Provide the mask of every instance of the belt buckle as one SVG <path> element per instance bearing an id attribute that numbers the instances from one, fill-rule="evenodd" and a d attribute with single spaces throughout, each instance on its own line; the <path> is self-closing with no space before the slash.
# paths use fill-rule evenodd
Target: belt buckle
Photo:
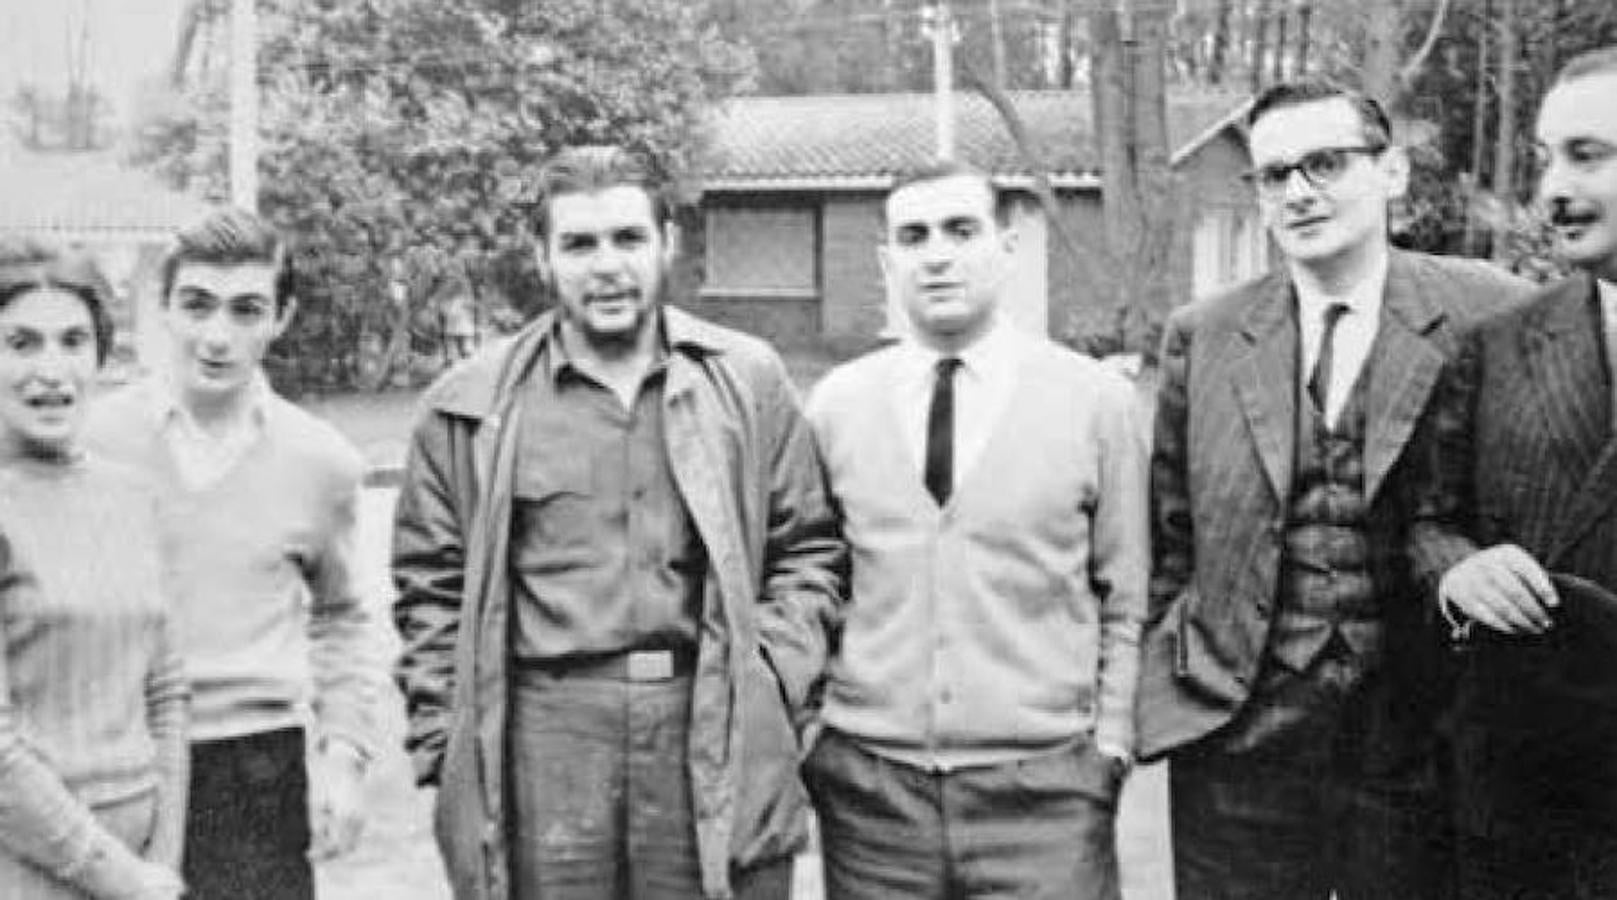
<path id="1" fill-rule="evenodd" d="M 634 682 L 645 682 L 666 681 L 672 679 L 674 674 L 674 658 L 672 650 L 654 650 L 632 651 L 628 653 L 627 666 L 627 679 Z"/>

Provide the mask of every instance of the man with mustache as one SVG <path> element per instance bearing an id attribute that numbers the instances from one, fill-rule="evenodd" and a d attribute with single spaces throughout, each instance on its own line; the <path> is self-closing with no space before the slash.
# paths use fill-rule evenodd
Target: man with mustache
<path id="1" fill-rule="evenodd" d="M 1579 56 L 1564 66 L 1540 108 L 1536 128 L 1541 176 L 1537 191 L 1563 257 L 1580 271 L 1543 290 L 1526 305 L 1483 325 L 1442 387 L 1442 400 L 1428 432 L 1425 485 L 1413 546 L 1419 572 L 1435 585 L 1440 609 L 1475 645 L 1469 651 L 1475 659 L 1539 653 L 1533 668 L 1499 689 L 1472 693 L 1459 725 L 1462 886 L 1465 897 L 1579 900 L 1617 896 L 1617 710 L 1612 705 L 1558 706 L 1571 700 L 1550 695 L 1538 707 L 1510 714 L 1518 731 L 1525 715 L 1537 723 L 1509 752 L 1500 749 L 1513 735 L 1498 730 L 1506 704 L 1548 670 L 1571 665 L 1585 688 L 1614 681 L 1609 653 L 1578 642 L 1603 640 L 1597 618 L 1617 605 L 1617 420 L 1613 372 L 1617 359 L 1617 46 Z M 1473 667 L 1467 678 L 1483 678 L 1484 669 Z"/>
<path id="2" fill-rule="evenodd" d="M 676 245 L 669 188 L 646 156 L 617 147 L 576 147 L 557 153 L 538 170 L 537 260 L 558 308 L 452 370 L 428 392 L 412 441 L 396 515 L 392 568 L 400 591 L 394 615 L 405 646 L 398 670 L 411 721 L 407 741 L 420 783 L 437 785 L 436 835 L 457 897 L 627 900 L 768 899 L 789 896 L 793 855 L 806 840 L 807 797 L 797 775 L 799 723 L 824 662 L 839 603 L 844 552 L 822 486 L 813 441 L 780 357 L 756 339 L 701 321 L 667 304 Z"/>
<path id="3" fill-rule="evenodd" d="M 1142 758 L 1168 757 L 1175 875 L 1180 900 L 1396 900 L 1431 900 L 1448 890 L 1435 721 L 1443 700 L 1441 638 L 1402 562 L 1408 518 L 1406 447 L 1464 325 L 1521 291 L 1505 276 L 1478 264 L 1393 251 L 1388 240 L 1388 205 L 1406 190 L 1409 166 L 1378 103 L 1361 93 L 1326 82 L 1278 84 L 1258 96 L 1248 114 L 1251 176 L 1262 218 L 1284 259 L 1277 272 L 1173 313 L 1164 340 L 1152 467 L 1153 568 L 1138 710 Z"/>

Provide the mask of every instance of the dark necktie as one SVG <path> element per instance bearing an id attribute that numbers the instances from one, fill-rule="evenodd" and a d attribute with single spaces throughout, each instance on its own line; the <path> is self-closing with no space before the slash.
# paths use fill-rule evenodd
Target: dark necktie
<path id="1" fill-rule="evenodd" d="M 936 376 L 928 412 L 924 480 L 925 486 L 940 507 L 947 503 L 952 489 L 953 475 L 953 377 L 962 363 L 957 357 L 943 357 L 936 362 Z"/>
<path id="2" fill-rule="evenodd" d="M 1323 327 L 1317 359 L 1307 385 L 1307 391 L 1317 410 L 1322 416 L 1326 414 L 1329 391 L 1331 387 L 1335 331 L 1342 317 L 1349 311 L 1349 307 L 1342 303 L 1333 303 L 1326 308 L 1323 318 Z"/>

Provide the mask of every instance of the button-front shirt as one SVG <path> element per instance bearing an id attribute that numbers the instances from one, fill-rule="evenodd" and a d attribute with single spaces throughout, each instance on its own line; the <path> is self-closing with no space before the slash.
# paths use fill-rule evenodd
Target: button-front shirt
<path id="1" fill-rule="evenodd" d="M 1362 371 L 1377 333 L 1387 277 L 1387 260 L 1384 256 L 1370 275 L 1342 296 L 1329 296 L 1316 292 L 1307 284 L 1299 280 L 1294 282 L 1298 301 L 1300 342 L 1299 386 L 1305 386 L 1320 354 L 1326 309 L 1334 303 L 1345 304 L 1348 309 L 1337 324 L 1333 338 L 1332 370 L 1327 395 L 1327 407 L 1324 411 L 1326 424 L 1334 427 L 1353 385 Z"/>
<path id="2" fill-rule="evenodd" d="M 954 377 L 953 411 L 953 486 L 958 486 L 981 454 L 1015 387 L 1017 368 L 1017 336 L 1006 323 L 997 323 L 992 330 L 955 356 L 962 362 Z M 905 341 L 898 348 L 896 396 L 905 444 L 919 481 L 923 476 L 926 452 L 927 419 L 940 353 L 913 341 Z"/>
<path id="3" fill-rule="evenodd" d="M 535 661 L 656 646 L 695 646 L 703 554 L 673 480 L 662 429 L 666 361 L 658 361 L 647 374 L 627 409 L 612 390 L 587 374 L 569 357 L 559 333 L 551 338 L 546 359 L 528 383 L 521 416 L 509 562 L 516 596 L 514 654 L 518 660 Z"/>
<path id="4" fill-rule="evenodd" d="M 241 414 L 225 422 L 222 428 L 213 430 L 205 429 L 179 400 L 179 389 L 171 384 L 164 384 L 159 412 L 162 430 L 182 483 L 192 491 L 203 490 L 219 482 L 233 469 L 264 434 L 269 387 L 261 372 L 255 375 L 247 389 L 247 396 Z"/>

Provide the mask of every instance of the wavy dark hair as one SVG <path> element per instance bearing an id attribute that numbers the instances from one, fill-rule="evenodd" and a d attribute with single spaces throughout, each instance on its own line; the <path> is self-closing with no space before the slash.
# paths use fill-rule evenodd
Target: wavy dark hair
<path id="1" fill-rule="evenodd" d="M 59 290 L 79 297 L 88 309 L 92 320 L 98 363 L 104 364 L 113 347 L 113 325 L 108 308 L 113 296 L 110 284 L 92 257 L 81 251 L 66 249 L 31 238 L 0 238 L 0 309 L 18 298 L 36 290 Z"/>
<path id="2" fill-rule="evenodd" d="M 163 302 L 167 303 L 179 268 L 188 263 L 216 266 L 228 266 L 252 263 L 268 264 L 275 268 L 274 300 L 277 315 L 283 313 L 293 293 L 294 273 L 286 241 L 278 230 L 261 216 L 235 207 L 221 206 L 176 233 L 172 246 L 162 265 L 161 286 Z"/>
<path id="3" fill-rule="evenodd" d="M 670 180 L 654 158 L 643 152 L 615 145 L 582 145 L 563 149 L 545 161 L 537 170 L 538 198 L 534 229 L 541 243 L 548 239 L 551 223 L 551 204 L 555 197 L 577 193 L 593 193 L 620 186 L 638 187 L 645 192 L 651 204 L 653 218 L 659 228 L 672 222 L 673 208 Z"/>

